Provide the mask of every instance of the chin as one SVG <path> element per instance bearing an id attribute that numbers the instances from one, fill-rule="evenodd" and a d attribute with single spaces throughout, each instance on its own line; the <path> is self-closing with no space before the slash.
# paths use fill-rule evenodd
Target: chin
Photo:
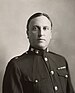
<path id="1" fill-rule="evenodd" d="M 45 49 L 48 48 L 44 45 L 41 45 L 41 44 L 37 46 L 37 48 L 41 49 Z"/>

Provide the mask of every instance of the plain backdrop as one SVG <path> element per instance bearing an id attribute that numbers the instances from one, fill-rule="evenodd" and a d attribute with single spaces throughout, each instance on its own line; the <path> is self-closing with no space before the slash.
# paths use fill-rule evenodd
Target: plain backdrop
<path id="1" fill-rule="evenodd" d="M 23 53 L 28 49 L 29 45 L 29 44 L 26 33 L 26 24 L 27 20 L 33 13 L 38 12 L 44 12 L 48 14 L 51 18 L 53 22 L 53 39 L 52 39 L 50 44 L 49 47 L 50 50 L 57 53 L 62 55 L 67 59 L 69 66 L 71 77 L 72 83 L 75 90 L 75 0 L 0 0 L 0 93 L 2 93 L 2 83 L 3 77 L 5 70 L 6 66 L 10 59 L 17 55 L 21 55 Z"/>

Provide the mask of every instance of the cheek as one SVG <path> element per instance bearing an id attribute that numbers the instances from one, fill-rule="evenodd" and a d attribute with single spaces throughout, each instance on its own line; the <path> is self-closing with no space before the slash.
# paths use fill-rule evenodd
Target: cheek
<path id="1" fill-rule="evenodd" d="M 36 39 L 38 35 L 36 34 L 38 33 L 30 33 L 29 36 L 29 38 L 34 40 L 35 39 Z"/>
<path id="2" fill-rule="evenodd" d="M 51 32 L 47 32 L 49 33 L 46 33 L 46 37 L 49 41 L 50 40 L 52 36 Z"/>

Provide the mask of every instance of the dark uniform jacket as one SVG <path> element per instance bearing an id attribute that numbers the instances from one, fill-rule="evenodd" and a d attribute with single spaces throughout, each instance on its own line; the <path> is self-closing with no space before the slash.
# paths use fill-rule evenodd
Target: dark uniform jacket
<path id="1" fill-rule="evenodd" d="M 38 50 L 30 47 L 29 51 L 28 51 L 20 56 L 18 56 L 12 59 L 8 64 L 6 68 L 6 69 L 3 81 L 3 93 L 74 93 L 70 78 L 67 62 L 66 62 L 65 58 L 59 55 L 52 52 L 47 51 L 47 49 L 43 51 L 44 50 Z"/>

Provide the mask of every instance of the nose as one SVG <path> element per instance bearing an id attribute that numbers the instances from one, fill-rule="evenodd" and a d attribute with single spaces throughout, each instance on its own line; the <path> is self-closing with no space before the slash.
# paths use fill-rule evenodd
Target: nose
<path id="1" fill-rule="evenodd" d="M 39 32 L 38 33 L 39 38 L 40 37 L 44 35 L 44 31 L 43 28 L 40 28 Z"/>

